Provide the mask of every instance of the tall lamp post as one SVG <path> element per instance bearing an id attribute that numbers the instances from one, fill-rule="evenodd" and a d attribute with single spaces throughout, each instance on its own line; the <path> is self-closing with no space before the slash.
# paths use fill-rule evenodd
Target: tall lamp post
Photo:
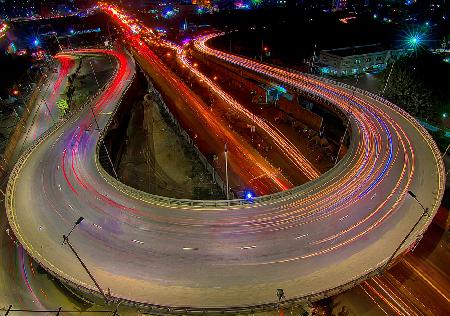
<path id="1" fill-rule="evenodd" d="M 83 261 L 79 256 L 75 249 L 73 247 L 69 240 L 69 237 L 75 228 L 77 226 L 82 222 L 84 218 L 80 217 L 75 223 L 74 225 L 67 235 L 63 235 L 63 241 L 62 245 L 67 244 L 87 273 L 101 294 L 104 298 L 106 303 L 110 302 L 109 301 L 107 297 L 92 274 Z"/>
<path id="2" fill-rule="evenodd" d="M 382 267 L 381 272 L 382 273 L 384 272 L 390 263 L 397 253 L 401 248 L 405 242 L 409 237 L 415 229 L 424 216 L 429 216 L 429 207 L 425 208 L 422 204 L 417 198 L 417 197 L 412 191 L 408 190 L 408 194 L 420 205 L 423 211 L 421 215 L 414 225 L 392 254 L 389 258 L 385 265 Z"/>
<path id="3" fill-rule="evenodd" d="M 228 160 L 227 155 L 228 157 L 227 151 L 227 147 L 226 142 L 224 147 L 225 163 L 225 167 L 226 185 L 226 198 L 228 201 L 229 197 L 229 187 L 228 170 Z"/>

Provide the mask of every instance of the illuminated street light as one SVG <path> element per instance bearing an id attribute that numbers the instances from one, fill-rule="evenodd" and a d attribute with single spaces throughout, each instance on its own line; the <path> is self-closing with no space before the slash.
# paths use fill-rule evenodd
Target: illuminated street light
<path id="1" fill-rule="evenodd" d="M 443 113 L 442 116 L 443 119 L 446 119 L 448 117 L 448 113 Z"/>
<path id="2" fill-rule="evenodd" d="M 37 39 L 34 39 L 33 44 L 36 48 L 37 47 L 41 44 L 40 43 L 39 39 L 35 38 Z"/>

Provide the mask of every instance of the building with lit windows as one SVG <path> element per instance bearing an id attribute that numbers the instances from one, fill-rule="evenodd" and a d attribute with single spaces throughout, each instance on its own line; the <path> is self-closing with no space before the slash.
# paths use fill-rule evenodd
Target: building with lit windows
<path id="1" fill-rule="evenodd" d="M 321 50 L 320 53 L 318 67 L 322 73 L 340 76 L 344 76 L 367 72 L 371 72 L 384 69 L 389 62 L 406 54 L 406 49 L 387 49 L 379 44 L 373 44 L 371 45 L 357 46 L 325 50 Z"/>

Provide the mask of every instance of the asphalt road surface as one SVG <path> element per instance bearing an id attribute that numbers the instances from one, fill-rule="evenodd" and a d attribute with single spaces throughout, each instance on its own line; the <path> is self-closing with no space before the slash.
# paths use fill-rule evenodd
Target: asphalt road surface
<path id="1" fill-rule="evenodd" d="M 223 307 L 262 304 L 276 301 L 276 288 L 282 288 L 289 299 L 338 287 L 383 266 L 421 215 L 423 210 L 406 192 L 412 190 L 433 215 L 440 203 L 443 191 L 444 173 L 440 154 L 431 138 L 412 117 L 395 107 L 358 92 L 351 98 L 352 91 L 314 78 L 308 78 L 271 67 L 268 71 L 293 85 L 314 92 L 344 108 L 351 104 L 351 145 L 347 155 L 332 169 L 320 177 L 302 186 L 267 197 L 255 198 L 252 203 L 234 202 L 229 206 L 166 199 L 129 190 L 107 175 L 96 161 L 96 150 L 99 134 L 95 129 L 90 109 L 86 108 L 44 138 L 38 146 L 21 158 L 9 181 L 6 206 L 11 227 L 26 250 L 41 264 L 61 277 L 84 287 L 96 290 L 94 285 L 67 246 L 62 244 L 62 235 L 68 232 L 76 219 L 83 215 L 84 219 L 71 236 L 71 241 L 104 290 L 109 288 L 112 296 L 136 301 L 170 306 Z M 116 108 L 135 71 L 133 61 L 125 54 L 107 51 L 119 61 L 116 76 L 92 105 L 101 129 L 106 126 L 111 112 Z M 428 225 L 432 217 L 425 217 L 401 250 L 406 249 Z"/>

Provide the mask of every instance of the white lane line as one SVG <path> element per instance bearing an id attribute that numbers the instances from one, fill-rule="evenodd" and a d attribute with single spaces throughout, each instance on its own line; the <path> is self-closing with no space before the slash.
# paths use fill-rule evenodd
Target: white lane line
<path id="1" fill-rule="evenodd" d="M 344 216 L 339 219 L 341 221 L 345 219 L 350 215 L 348 214 Z"/>
<path id="2" fill-rule="evenodd" d="M 60 191 L 62 190 L 61 186 L 62 185 L 58 184 L 58 187 Z"/>
<path id="3" fill-rule="evenodd" d="M 96 228 L 101 230 L 103 228 L 101 226 L 94 223 L 93 222 L 93 226 L 96 227 Z"/>
<path id="4" fill-rule="evenodd" d="M 133 239 L 132 241 L 139 244 L 142 244 L 145 243 L 139 240 Z"/>
<path id="5" fill-rule="evenodd" d="M 295 237 L 296 240 L 297 238 L 297 240 L 305 237 L 308 236 L 308 233 Z"/>
<path id="6" fill-rule="evenodd" d="M 239 249 L 244 250 L 252 249 L 256 248 L 256 245 L 251 245 L 253 246 L 245 246 L 239 247 Z"/>

